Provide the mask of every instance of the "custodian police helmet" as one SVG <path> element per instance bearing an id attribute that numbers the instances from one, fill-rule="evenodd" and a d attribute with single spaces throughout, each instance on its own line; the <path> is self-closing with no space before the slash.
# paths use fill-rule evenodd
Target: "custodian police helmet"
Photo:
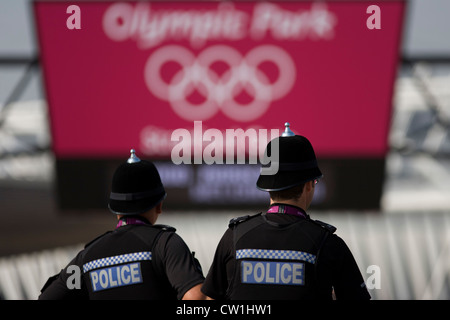
<path id="1" fill-rule="evenodd" d="M 294 134 L 289 127 L 289 123 L 285 123 L 285 131 L 280 138 L 278 137 L 269 142 L 266 148 L 268 156 L 271 151 L 271 146 L 276 139 L 279 144 L 279 164 L 278 173 L 271 175 L 260 175 L 257 184 L 257 188 L 264 191 L 281 191 L 304 183 L 311 180 L 322 177 L 322 173 L 319 168 L 313 147 L 310 142 L 306 137 Z"/>
<path id="2" fill-rule="evenodd" d="M 113 176 L 109 201 L 109 208 L 114 214 L 129 215 L 134 215 L 143 213 L 151 209 L 160 203 L 166 197 L 166 193 L 158 172 L 156 168 L 152 162 L 139 159 L 135 154 L 135 150 L 131 149 L 131 157 L 117 168 Z"/>

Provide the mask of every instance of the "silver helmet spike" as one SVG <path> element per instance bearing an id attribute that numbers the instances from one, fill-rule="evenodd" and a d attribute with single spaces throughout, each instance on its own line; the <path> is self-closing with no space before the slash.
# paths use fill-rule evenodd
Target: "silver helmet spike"
<path id="1" fill-rule="evenodd" d="M 282 134 L 282 135 L 280 136 L 285 137 L 295 136 L 295 134 L 291 131 L 289 122 L 286 122 L 285 125 L 285 130 Z"/>
<path id="2" fill-rule="evenodd" d="M 130 152 L 131 154 L 127 161 L 127 163 L 133 164 L 131 163 L 137 163 L 141 161 L 136 155 L 135 153 L 135 149 L 131 149 Z"/>

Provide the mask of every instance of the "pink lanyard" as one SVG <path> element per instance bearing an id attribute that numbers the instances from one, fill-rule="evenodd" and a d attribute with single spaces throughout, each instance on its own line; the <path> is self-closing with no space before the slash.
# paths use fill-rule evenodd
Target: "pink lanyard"
<path id="1" fill-rule="evenodd" d="M 308 218 L 308 216 L 305 211 L 300 208 L 288 205 L 282 204 L 275 204 L 271 206 L 267 212 L 270 213 L 280 213 L 297 216 L 299 217 Z"/>
<path id="2" fill-rule="evenodd" d="M 121 218 L 118 223 L 117 222 L 116 228 L 118 228 L 122 226 L 129 225 L 144 225 L 148 224 L 146 222 L 136 218 L 127 217 L 129 218 Z"/>

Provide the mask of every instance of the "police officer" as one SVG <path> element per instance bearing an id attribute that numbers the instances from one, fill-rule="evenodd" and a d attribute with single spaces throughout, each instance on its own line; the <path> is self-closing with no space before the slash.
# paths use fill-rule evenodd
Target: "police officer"
<path id="1" fill-rule="evenodd" d="M 109 209 L 117 216 L 118 222 L 115 230 L 108 232 L 87 244 L 60 274 L 49 279 L 43 289 L 39 299 L 204 299 L 200 289 L 204 279 L 200 266 L 189 250 L 185 243 L 172 227 L 154 224 L 162 210 L 162 204 L 166 194 L 158 172 L 153 163 L 138 158 L 132 149 L 130 158 L 118 167 L 113 176 L 109 205 Z M 69 284 L 76 268 L 81 271 L 80 287 L 78 289 Z"/>
<path id="2" fill-rule="evenodd" d="M 260 175 L 256 185 L 258 189 L 270 192 L 270 206 L 266 213 L 232 219 L 216 250 L 213 262 L 202 288 L 203 293 L 213 299 L 305 299 L 332 300 L 334 291 L 336 299 L 371 299 L 361 274 L 351 252 L 343 240 L 333 233 L 337 229 L 323 222 L 312 220 L 306 212 L 313 198 L 315 187 L 322 175 L 312 146 L 306 137 L 294 134 L 286 123 L 286 129 L 282 136 L 270 141 L 265 151 L 270 154 L 273 145 L 278 142 L 279 154 L 279 164 L 278 173 L 271 175 Z"/>

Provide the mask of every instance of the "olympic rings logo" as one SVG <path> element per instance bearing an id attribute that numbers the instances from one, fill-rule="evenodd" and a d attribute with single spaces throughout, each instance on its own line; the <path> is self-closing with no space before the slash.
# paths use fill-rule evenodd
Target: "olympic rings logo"
<path id="1" fill-rule="evenodd" d="M 144 75 L 146 84 L 151 93 L 161 100 L 168 101 L 174 111 L 182 118 L 189 121 L 206 120 L 215 115 L 220 110 L 231 119 L 244 122 L 251 121 L 261 116 L 266 112 L 272 101 L 280 99 L 290 92 L 295 82 L 296 76 L 296 66 L 289 54 L 279 47 L 272 45 L 262 45 L 253 49 L 243 56 L 236 50 L 226 45 L 217 45 L 206 48 L 197 57 L 190 51 L 184 47 L 176 45 L 169 45 L 156 50 L 149 58 L 145 66 Z M 275 81 L 270 81 L 268 76 L 258 67 L 265 62 L 272 62 L 278 69 L 278 74 Z M 178 64 L 181 68 L 167 81 L 162 78 L 162 69 L 169 62 Z M 219 75 L 210 67 L 218 61 L 226 64 L 228 69 Z M 200 103 L 193 103 L 187 98 L 196 91 L 205 99 Z M 237 102 L 236 97 L 244 91 L 253 99 L 247 103 Z"/>

